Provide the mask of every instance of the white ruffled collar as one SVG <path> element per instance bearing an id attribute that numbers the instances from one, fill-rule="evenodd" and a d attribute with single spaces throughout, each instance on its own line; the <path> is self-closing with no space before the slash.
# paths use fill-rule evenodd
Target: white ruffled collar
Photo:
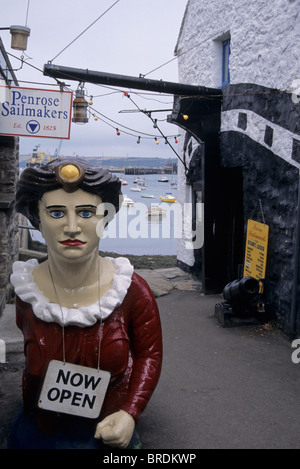
<path id="1" fill-rule="evenodd" d="M 100 305 L 101 315 L 99 309 L 99 302 L 90 305 L 77 308 L 69 308 L 63 307 L 63 317 L 65 326 L 74 325 L 81 327 L 86 327 L 91 326 L 101 319 L 106 319 L 123 301 L 131 284 L 133 271 L 133 267 L 127 259 L 122 257 L 116 259 L 107 257 L 113 264 L 115 270 L 113 280 L 110 288 L 100 300 Z M 31 304 L 34 313 L 36 317 L 46 322 L 55 322 L 62 325 L 62 315 L 60 306 L 54 303 L 50 303 L 37 286 L 33 279 L 32 272 L 34 268 L 39 262 L 35 259 L 31 259 L 25 262 L 21 261 L 14 262 L 13 267 L 13 272 L 11 276 L 11 282 L 14 287 L 16 293 L 23 301 Z"/>

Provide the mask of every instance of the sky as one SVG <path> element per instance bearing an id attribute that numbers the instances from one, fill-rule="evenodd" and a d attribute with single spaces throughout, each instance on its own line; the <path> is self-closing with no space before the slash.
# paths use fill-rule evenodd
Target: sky
<path id="1" fill-rule="evenodd" d="M 9 55 L 13 68 L 21 87 L 56 89 L 54 79 L 43 75 L 43 65 L 50 61 L 56 65 L 66 66 L 137 77 L 141 74 L 150 79 L 178 82 L 177 60 L 174 53 L 187 0 L 84 0 L 52 0 L 48 2 L 40 0 L 0 0 L 3 5 L 1 12 L 1 27 L 16 25 L 27 25 L 31 30 L 27 49 L 24 53 L 25 62 L 20 70 L 21 61 Z M 39 150 L 52 154 L 60 147 L 60 154 L 67 156 L 76 154 L 80 156 L 156 157 L 167 158 L 176 156 L 173 151 L 153 126 L 153 122 L 142 112 L 121 112 L 140 109 L 149 111 L 163 108 L 168 111 L 151 114 L 153 118 L 157 118 L 159 127 L 176 150 L 175 136 L 180 134 L 180 128 L 165 121 L 173 105 L 173 96 L 142 91 L 108 87 L 85 83 L 87 98 L 93 96 L 92 114 L 97 114 L 100 118 L 96 122 L 91 114 L 87 124 L 71 124 L 70 140 L 62 140 L 33 137 L 20 137 L 20 154 L 30 154 L 34 146 L 39 145 Z M 10 31 L 1 31 L 1 37 L 7 52 L 20 59 L 22 52 L 10 49 Z M 77 81 L 66 81 L 70 90 L 75 91 L 78 86 Z M 127 90 L 134 103 L 123 94 Z M 137 144 L 139 134 L 141 134 L 140 144 Z M 160 144 L 154 143 L 156 135 Z M 117 135 L 116 128 L 121 132 Z"/>

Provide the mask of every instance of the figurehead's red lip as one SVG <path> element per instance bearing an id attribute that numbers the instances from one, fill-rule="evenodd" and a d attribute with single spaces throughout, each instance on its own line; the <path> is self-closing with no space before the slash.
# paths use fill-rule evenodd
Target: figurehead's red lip
<path id="1" fill-rule="evenodd" d="M 65 239 L 67 240 L 59 241 L 60 244 L 67 246 L 80 246 L 85 244 L 87 243 L 77 239 L 71 240 L 73 239 Z"/>

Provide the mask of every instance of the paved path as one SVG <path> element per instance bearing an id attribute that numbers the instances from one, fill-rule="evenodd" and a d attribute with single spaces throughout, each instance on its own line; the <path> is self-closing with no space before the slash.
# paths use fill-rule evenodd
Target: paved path
<path id="1" fill-rule="evenodd" d="M 183 271 L 176 267 L 173 268 L 157 269 L 153 270 L 147 269 L 140 269 L 135 271 L 144 278 L 148 283 L 154 293 L 155 297 L 159 297 L 165 295 L 169 293 L 173 290 L 190 291 L 201 291 L 202 287 L 201 283 L 190 274 Z"/>
<path id="2" fill-rule="evenodd" d="M 269 325 L 261 326 L 253 325 L 223 328 L 216 318 L 214 312 L 215 304 L 220 301 L 220 296 L 205 296 L 200 293 L 201 285 L 188 275 L 176 269 L 159 269 L 159 271 L 139 271 L 149 282 L 157 298 L 163 328 L 164 348 L 163 369 L 159 383 L 138 425 L 138 429 L 145 449 L 157 449 L 284 448 L 300 449 L 300 401 L 299 397 L 300 381 L 300 364 L 294 364 L 291 359 L 292 350 L 291 343 L 278 329 Z M 5 438 L 12 418 L 21 404 L 21 376 L 24 360 L 22 350 L 22 338 L 14 323 L 14 305 L 7 305 L 4 316 L 0 320 L 0 338 L 7 340 L 7 363 L 0 364 L 0 447 L 5 448 Z"/>

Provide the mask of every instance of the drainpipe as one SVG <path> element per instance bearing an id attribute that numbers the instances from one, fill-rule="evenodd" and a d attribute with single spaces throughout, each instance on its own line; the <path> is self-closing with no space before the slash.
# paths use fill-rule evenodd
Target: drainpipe
<path id="1" fill-rule="evenodd" d="M 296 236 L 295 257 L 294 270 L 293 281 L 292 304 L 291 308 L 290 327 L 290 332 L 291 336 L 295 336 L 296 323 L 297 315 L 297 292 L 299 280 L 299 264 L 300 242 L 300 172 L 299 170 L 298 193 L 298 204 L 297 208 L 298 210 L 296 226 Z"/>

